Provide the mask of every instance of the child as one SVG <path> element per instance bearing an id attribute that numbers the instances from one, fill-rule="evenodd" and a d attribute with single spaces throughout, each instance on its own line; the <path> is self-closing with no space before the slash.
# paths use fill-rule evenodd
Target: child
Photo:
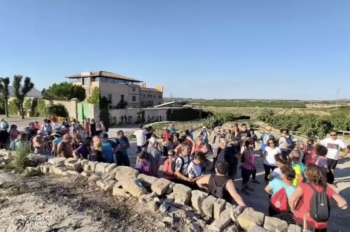
<path id="1" fill-rule="evenodd" d="M 324 169 L 326 173 L 327 181 L 327 183 L 332 184 L 334 183 L 334 176 L 330 170 L 329 171 L 327 159 L 326 157 L 328 150 L 325 146 L 318 144 L 315 147 L 315 152 L 316 158 L 315 165 L 316 165 Z"/>
<path id="2" fill-rule="evenodd" d="M 138 155 L 135 167 L 136 171 L 137 170 L 141 173 L 148 175 L 151 175 L 151 164 L 149 160 L 147 158 L 148 155 L 146 151 L 142 150 Z"/>
<path id="3" fill-rule="evenodd" d="M 202 163 L 203 165 L 206 161 L 206 156 L 204 152 L 200 151 L 198 151 L 195 155 L 193 160 L 188 166 L 188 177 L 194 181 L 195 181 L 202 177 L 203 171 Z"/>
<path id="4" fill-rule="evenodd" d="M 175 180 L 176 178 L 172 169 L 172 163 L 175 156 L 175 152 L 173 150 L 169 150 L 168 153 L 168 159 L 165 161 L 164 166 L 163 173 L 165 178 L 169 180 Z"/>

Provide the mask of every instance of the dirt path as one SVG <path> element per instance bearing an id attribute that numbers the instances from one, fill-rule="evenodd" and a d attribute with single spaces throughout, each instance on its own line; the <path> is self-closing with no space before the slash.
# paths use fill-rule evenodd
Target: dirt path
<path id="1" fill-rule="evenodd" d="M 0 216 L 0 231 L 8 232 L 21 231 L 45 231 L 49 232 L 68 231 L 96 232 L 107 231 L 121 231 L 125 232 L 138 231 L 160 231 L 164 232 L 173 231 L 185 231 L 180 224 L 175 228 L 166 227 L 162 222 L 162 215 L 150 212 L 140 205 L 135 198 L 127 198 L 115 197 L 105 193 L 100 190 L 94 185 L 89 185 L 84 179 L 80 178 L 47 176 L 33 177 L 28 179 L 24 179 L 17 174 L 10 174 L 0 171 Z M 23 221 L 17 218 L 22 216 L 49 216 L 49 220 L 45 220 L 52 225 L 47 226 L 39 225 L 24 225 Z"/>

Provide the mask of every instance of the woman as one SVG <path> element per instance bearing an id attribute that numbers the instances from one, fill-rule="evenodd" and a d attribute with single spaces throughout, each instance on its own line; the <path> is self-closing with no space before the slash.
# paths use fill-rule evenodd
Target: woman
<path id="1" fill-rule="evenodd" d="M 276 167 L 270 175 L 269 174 L 269 179 L 270 181 L 277 178 L 278 179 L 282 179 L 282 173 L 281 168 L 285 166 L 288 166 L 289 162 L 289 156 L 285 154 L 281 153 L 275 156 L 276 163 L 277 169 Z"/>
<path id="2" fill-rule="evenodd" d="M 281 179 L 277 178 L 273 180 L 266 186 L 265 190 L 270 196 L 271 194 L 271 198 L 269 206 L 269 216 L 272 217 L 282 213 L 288 213 L 289 211 L 288 200 L 294 193 L 296 189 L 297 188 L 292 185 L 292 181 L 294 180 L 295 176 L 295 172 L 291 167 L 287 166 L 282 166 L 281 169 Z"/>
<path id="3" fill-rule="evenodd" d="M 90 130 L 91 136 L 94 136 L 96 132 L 96 124 L 94 119 L 91 119 L 90 126 Z"/>
<path id="4" fill-rule="evenodd" d="M 209 144 L 209 136 L 210 136 L 208 131 L 206 127 L 204 126 L 203 125 L 202 130 L 200 134 L 204 143 L 207 144 Z"/>
<path id="5" fill-rule="evenodd" d="M 244 143 L 245 150 L 244 151 L 241 158 L 241 162 L 243 163 L 241 171 L 242 181 L 242 185 L 241 192 L 245 194 L 245 195 L 249 195 L 249 192 L 246 190 L 254 191 L 254 189 L 250 188 L 248 184 L 249 182 L 250 177 L 252 174 L 253 170 L 255 170 L 255 157 L 253 141 L 251 139 L 247 139 Z"/>
<path id="6" fill-rule="evenodd" d="M 90 120 L 89 119 L 85 119 L 84 124 L 84 131 L 86 136 L 85 137 L 91 136 L 90 135 Z"/>
<path id="7" fill-rule="evenodd" d="M 206 175 L 196 181 L 197 185 L 202 189 L 207 189 L 209 194 L 213 195 L 215 197 L 219 197 L 231 203 L 233 198 L 238 205 L 242 206 L 246 206 L 242 198 L 237 192 L 235 187 L 234 182 L 231 178 L 227 177 L 226 174 L 228 170 L 228 163 L 219 160 L 219 161 L 216 162 L 215 167 L 215 174 L 213 175 Z M 218 192 L 218 187 L 223 187 L 219 189 L 223 192 Z"/>
<path id="8" fill-rule="evenodd" d="M 299 151 L 301 156 L 300 159 L 301 162 L 305 163 L 305 154 L 304 152 L 305 148 L 305 144 L 302 140 L 298 140 L 296 143 L 296 145 L 295 149 Z"/>
<path id="9" fill-rule="evenodd" d="M 200 151 L 204 153 L 205 154 L 207 154 L 209 152 L 201 137 L 199 136 L 194 144 L 191 151 L 191 155 L 193 156 L 198 152 Z"/>
<path id="10" fill-rule="evenodd" d="M 307 164 L 309 157 L 309 156 L 314 149 L 314 140 L 312 139 L 308 139 L 306 144 L 304 148 L 304 158 L 303 163 L 306 164 Z"/>
<path id="11" fill-rule="evenodd" d="M 317 206 L 322 203 L 324 207 L 330 207 L 329 202 L 323 202 L 315 201 L 315 194 L 319 194 L 326 193 L 327 198 L 335 200 L 339 208 L 343 209 L 347 209 L 347 204 L 346 200 L 335 192 L 329 184 L 327 184 L 326 177 L 324 172 L 321 168 L 316 165 L 307 165 L 307 167 L 305 175 L 309 182 L 310 183 L 303 183 L 299 185 L 294 193 L 289 200 L 289 204 L 291 211 L 294 215 L 294 220 L 300 225 L 304 225 L 304 218 L 306 219 L 307 223 L 313 227 L 315 232 L 327 232 L 328 222 L 317 222 L 315 219 L 315 213 L 313 209 L 315 205 Z M 311 203 L 314 201 L 316 204 Z"/>
<path id="12" fill-rule="evenodd" d="M 268 177 L 272 171 L 276 168 L 276 164 L 275 155 L 280 154 L 281 152 L 281 150 L 278 146 L 277 148 L 275 142 L 273 139 L 269 139 L 267 145 L 269 146 L 265 147 L 265 152 L 266 156 L 264 162 L 265 177 L 265 181 L 269 181 Z"/>
<path id="13" fill-rule="evenodd" d="M 17 131 L 17 126 L 15 125 L 11 125 L 10 128 L 9 132 L 10 136 L 11 142 L 17 139 L 18 135 L 20 134 L 18 130 Z"/>
<path id="14" fill-rule="evenodd" d="M 140 150 L 142 151 L 138 154 L 136 162 L 135 169 L 139 171 L 139 173 L 142 173 L 148 175 L 152 175 L 151 164 L 149 160 L 148 159 L 148 155 L 147 151 L 143 150 Z"/>
<path id="15" fill-rule="evenodd" d="M 100 123 L 100 129 L 104 132 L 108 132 L 108 129 L 102 120 Z"/>
<path id="16" fill-rule="evenodd" d="M 238 123 L 235 123 L 231 128 L 232 133 L 231 135 L 232 139 L 234 137 L 241 137 L 240 131 L 239 128 Z"/>
<path id="17" fill-rule="evenodd" d="M 78 124 L 76 120 L 77 119 L 73 119 L 72 126 L 73 130 L 73 134 L 74 132 L 77 133 Z"/>
<path id="18" fill-rule="evenodd" d="M 11 143 L 10 148 L 12 150 L 18 150 L 27 145 L 29 145 L 27 141 L 27 135 L 23 133 L 21 134 L 19 134 L 16 140 L 15 140 Z"/>

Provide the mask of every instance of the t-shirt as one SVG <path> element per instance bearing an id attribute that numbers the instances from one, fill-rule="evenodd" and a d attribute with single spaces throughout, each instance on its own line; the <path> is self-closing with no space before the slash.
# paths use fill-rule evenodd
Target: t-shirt
<path id="1" fill-rule="evenodd" d="M 188 166 L 188 171 L 187 169 L 188 177 L 191 178 L 196 178 L 202 175 L 202 167 L 199 165 L 197 165 L 193 162 L 191 162 Z"/>
<path id="2" fill-rule="evenodd" d="M 102 153 L 104 157 L 106 162 L 109 163 L 114 163 L 113 150 L 112 144 L 108 141 L 107 142 L 103 142 L 102 147 Z"/>
<path id="3" fill-rule="evenodd" d="M 119 139 L 116 140 L 116 145 L 124 146 L 128 144 L 129 144 L 128 138 L 124 136 L 123 138 Z M 121 151 L 123 155 L 128 155 L 127 153 L 127 149 Z"/>
<path id="4" fill-rule="evenodd" d="M 295 179 L 294 179 L 292 184 L 294 185 L 292 186 L 297 186 L 299 177 L 299 175 L 303 175 L 303 171 L 301 167 L 298 163 L 294 164 L 292 166 L 293 170 L 294 169 L 296 176 L 295 174 Z"/>
<path id="5" fill-rule="evenodd" d="M 174 135 L 178 132 L 174 129 L 171 129 L 170 132 L 170 133 Z"/>
<path id="6" fill-rule="evenodd" d="M 275 178 L 282 179 L 282 173 L 280 168 L 275 168 L 271 174 L 271 175 L 275 180 Z"/>
<path id="7" fill-rule="evenodd" d="M 249 131 L 240 131 L 240 133 L 241 139 L 245 139 L 246 138 L 251 137 L 251 135 Z"/>
<path id="8" fill-rule="evenodd" d="M 303 219 L 305 215 L 307 220 L 308 224 L 313 224 L 316 230 L 317 229 L 323 229 L 327 228 L 327 222 L 322 223 L 318 223 L 314 221 L 311 217 L 308 216 L 310 211 L 311 201 L 314 192 L 311 187 L 308 184 L 304 183 L 299 186 L 303 189 L 303 194 L 297 208 L 297 213 L 294 214 L 296 222 L 299 224 L 303 225 Z M 327 190 L 326 192 L 329 199 L 333 198 L 334 193 L 335 193 L 333 189 L 327 186 Z M 324 190 L 324 188 L 316 185 L 312 184 L 316 191 L 320 192 Z"/>
<path id="9" fill-rule="evenodd" d="M 287 143 L 290 145 L 292 145 L 292 141 L 288 138 L 284 137 L 281 137 L 279 140 L 279 148 L 284 149 L 292 149 L 291 147 L 287 147 L 286 144 Z"/>
<path id="10" fill-rule="evenodd" d="M 265 149 L 266 153 L 266 157 L 264 161 L 264 164 L 272 166 L 276 166 L 275 154 L 276 155 L 278 154 L 281 153 L 281 151 L 279 147 L 276 147 L 273 149 L 267 146 Z"/>
<path id="11" fill-rule="evenodd" d="M 316 165 L 323 168 L 328 168 L 328 164 L 327 159 L 322 159 L 318 158 L 315 163 L 315 165 Z"/>
<path id="12" fill-rule="evenodd" d="M 58 144 L 62 142 L 63 141 L 63 137 L 58 137 L 60 138 L 57 138 L 53 140 L 53 144 L 57 145 L 58 147 Z"/>
<path id="13" fill-rule="evenodd" d="M 83 146 L 79 146 L 76 151 L 77 153 L 82 155 L 84 158 L 85 159 L 89 158 L 88 157 L 89 152 L 90 153 L 89 149 L 87 147 L 82 145 Z"/>
<path id="14" fill-rule="evenodd" d="M 287 185 L 286 183 L 282 183 L 284 182 L 280 179 L 275 179 L 271 181 L 270 180 L 269 185 L 272 191 L 272 197 L 283 188 L 285 188 L 287 195 L 288 199 L 292 196 L 296 189 L 296 187 Z"/>
<path id="15" fill-rule="evenodd" d="M 329 159 L 339 160 L 338 159 L 340 150 L 343 149 L 347 148 L 347 147 L 343 141 L 339 139 L 334 140 L 330 138 L 325 138 L 327 139 L 322 140 L 320 144 L 328 148 L 327 156 L 325 156 Z"/>
<path id="16" fill-rule="evenodd" d="M 180 155 L 180 157 L 179 156 L 176 160 L 176 163 L 175 170 L 181 172 L 182 175 L 187 176 L 188 172 L 189 161 L 190 161 L 188 156 L 184 157 L 185 156 Z M 182 159 L 180 158 L 181 157 L 182 157 Z"/>
<path id="17" fill-rule="evenodd" d="M 149 154 L 148 159 L 150 161 L 151 167 L 151 175 L 156 176 L 157 176 L 158 172 L 158 171 L 160 164 L 161 155 L 159 150 L 155 147 L 147 147 L 147 153 Z"/>
<path id="18" fill-rule="evenodd" d="M 263 134 L 261 138 L 262 142 L 262 150 L 266 150 L 264 149 L 269 145 L 267 144 L 270 139 L 274 139 L 274 136 L 270 134 Z"/>
<path id="19" fill-rule="evenodd" d="M 146 141 L 146 134 L 145 130 L 140 129 L 138 130 L 137 130 L 133 133 L 136 137 L 137 146 L 141 146 L 145 145 Z"/>

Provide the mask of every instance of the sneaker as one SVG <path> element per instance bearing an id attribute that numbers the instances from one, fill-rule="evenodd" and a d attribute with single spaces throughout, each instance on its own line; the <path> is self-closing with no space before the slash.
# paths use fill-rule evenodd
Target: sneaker
<path id="1" fill-rule="evenodd" d="M 261 183 L 256 180 L 252 180 L 251 182 L 256 184 L 260 184 Z"/>
<path id="2" fill-rule="evenodd" d="M 254 191 L 254 189 L 249 187 L 250 186 L 246 186 L 245 189 L 250 191 Z"/>

